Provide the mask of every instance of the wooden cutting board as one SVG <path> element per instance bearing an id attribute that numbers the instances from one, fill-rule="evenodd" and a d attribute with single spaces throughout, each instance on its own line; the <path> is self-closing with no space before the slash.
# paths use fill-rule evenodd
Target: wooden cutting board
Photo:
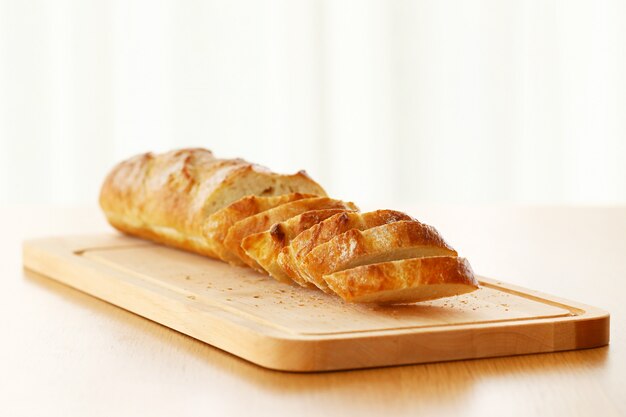
<path id="1" fill-rule="evenodd" d="M 609 342 L 609 315 L 602 310 L 486 278 L 480 278 L 481 288 L 473 293 L 446 299 L 409 305 L 387 306 L 352 305 L 318 291 L 282 284 L 249 269 L 233 267 L 218 261 L 141 240 L 119 235 L 94 235 L 42 239 L 24 242 L 23 261 L 25 267 L 118 306 L 265 367 L 288 371 L 326 371 L 558 351 L 603 346 Z"/>

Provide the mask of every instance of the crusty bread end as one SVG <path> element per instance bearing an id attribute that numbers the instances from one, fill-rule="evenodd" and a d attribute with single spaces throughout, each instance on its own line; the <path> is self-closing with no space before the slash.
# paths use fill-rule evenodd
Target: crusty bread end
<path id="1" fill-rule="evenodd" d="M 298 265 L 299 271 L 307 280 L 328 293 L 328 287 L 322 276 L 361 265 L 411 258 L 434 256 L 456 256 L 457 254 L 445 241 L 433 227 L 414 220 L 391 223 L 361 231 L 356 229 L 352 229 L 313 249 Z"/>
<path id="2" fill-rule="evenodd" d="M 110 223 L 123 232 L 138 235 L 159 242 L 189 250 L 213 257 L 217 256 L 203 238 L 203 227 L 207 218 L 216 211 L 247 195 L 271 196 L 293 193 L 301 193 L 325 196 L 325 191 L 303 171 L 290 175 L 275 174 L 263 167 L 238 159 L 217 159 L 210 151 L 203 149 L 181 149 L 157 155 L 149 153 L 136 156 L 120 163 L 109 173 L 101 189 L 100 204 Z"/>
<path id="3" fill-rule="evenodd" d="M 361 266 L 324 276 L 324 279 L 332 291 L 348 302 L 385 304 L 392 303 L 410 303 L 429 300 L 463 294 L 478 289 L 478 283 L 469 263 L 465 258 L 442 256 L 401 260 Z"/>

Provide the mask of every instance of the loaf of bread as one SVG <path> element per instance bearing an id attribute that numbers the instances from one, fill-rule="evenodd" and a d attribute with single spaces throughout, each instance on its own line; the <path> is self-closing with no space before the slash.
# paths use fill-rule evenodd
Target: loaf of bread
<path id="1" fill-rule="evenodd" d="M 372 303 L 409 303 L 461 294 L 477 289 L 478 285 L 469 263 L 447 244 L 435 229 L 418 221 L 405 213 L 389 210 L 361 213 L 353 203 L 327 197 L 325 191 L 303 171 L 290 175 L 281 175 L 241 159 L 219 159 L 206 149 L 181 149 L 158 155 L 149 153 L 133 157 L 117 165 L 107 177 L 101 189 L 100 204 L 109 222 L 123 232 L 225 261 L 237 267 L 250 267 L 286 283 L 295 283 L 337 295 L 349 302 Z"/>
<path id="2" fill-rule="evenodd" d="M 297 193 L 325 196 L 325 191 L 303 171 L 290 175 L 282 175 L 270 172 L 267 168 L 238 159 L 217 159 L 210 151 L 203 149 L 181 149 L 158 155 L 148 153 L 136 156 L 118 164 L 105 179 L 100 195 L 100 204 L 109 222 L 116 228 L 123 232 L 213 257 L 217 257 L 203 234 L 204 224 L 211 215 L 220 209 L 246 196 L 274 196 Z"/>

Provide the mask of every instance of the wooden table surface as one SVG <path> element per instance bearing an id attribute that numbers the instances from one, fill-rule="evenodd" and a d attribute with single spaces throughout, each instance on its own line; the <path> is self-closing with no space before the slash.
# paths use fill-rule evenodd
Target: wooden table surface
<path id="1" fill-rule="evenodd" d="M 436 226 L 461 255 L 468 257 L 477 273 L 600 307 L 611 312 L 611 344 L 607 347 L 582 351 L 318 374 L 295 374 L 266 370 L 145 319 L 22 269 L 20 244 L 23 239 L 54 235 L 100 232 L 110 230 L 96 208 L 7 207 L 0 209 L 1 290 L 0 321 L 3 337 L 0 347 L 0 414 L 7 416 L 36 415 L 56 416 L 133 415 L 159 416 L 164 415 L 344 416 L 415 415 L 419 413 L 441 416 L 537 415 L 548 416 L 596 415 L 601 416 L 626 415 L 626 301 L 626 207 L 451 207 L 417 206 L 405 209 L 421 220 Z"/>

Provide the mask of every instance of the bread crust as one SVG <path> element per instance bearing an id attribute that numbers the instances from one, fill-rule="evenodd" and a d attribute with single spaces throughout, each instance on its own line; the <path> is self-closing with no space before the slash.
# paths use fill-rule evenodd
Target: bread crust
<path id="1" fill-rule="evenodd" d="M 348 302 L 375 303 L 379 304 L 416 302 L 452 296 L 470 292 L 478 289 L 478 283 L 469 263 L 465 258 L 444 256 L 409 259 L 366 265 L 330 274 L 323 278 L 332 291 Z"/>
<path id="2" fill-rule="evenodd" d="M 251 216 L 240 221 L 231 226 L 224 241 L 224 245 L 229 250 L 225 260 L 234 265 L 247 265 L 261 272 L 265 272 L 263 268 L 250 257 L 245 252 L 241 245 L 244 238 L 253 234 L 268 231 L 273 224 L 281 222 L 308 211 L 326 209 L 336 209 L 357 210 L 357 207 L 352 203 L 324 197 L 318 197 L 316 198 L 302 199 L 281 205 L 261 213 Z"/>
<path id="3" fill-rule="evenodd" d="M 208 150 L 196 148 L 177 150 L 158 155 L 147 153 L 133 157 L 120 163 L 109 173 L 101 189 L 100 204 L 107 218 L 112 225 L 123 232 L 141 236 L 162 243 L 215 257 L 216 255 L 207 244 L 202 232 L 204 223 L 211 214 L 246 195 L 277 195 L 295 192 L 326 195 L 323 189 L 302 171 L 292 175 L 274 174 L 266 168 L 248 162 L 242 159 L 218 159 Z"/>
<path id="4" fill-rule="evenodd" d="M 311 227 L 332 216 L 347 211 L 344 209 L 324 209 L 318 210 L 308 211 L 293 217 L 286 221 L 274 224 L 269 230 L 247 236 L 242 241 L 241 246 L 247 255 L 253 259 L 268 273 L 274 278 L 282 282 L 290 283 L 293 281 L 283 271 L 277 263 L 278 256 L 284 247 L 288 246 L 292 239 Z"/>
<path id="5" fill-rule="evenodd" d="M 302 199 L 317 197 L 311 194 L 293 193 L 277 196 L 246 196 L 236 201 L 212 214 L 204 224 L 203 234 L 207 240 L 207 244 L 212 251 L 221 259 L 225 259 L 227 255 L 228 250 L 223 243 L 226 238 L 229 228 L 238 221 L 251 216 L 271 209 L 283 204 Z"/>
<path id="6" fill-rule="evenodd" d="M 311 283 L 300 271 L 298 265 L 316 247 L 329 241 L 333 238 L 352 229 L 363 230 L 399 221 L 414 220 L 410 215 L 394 210 L 377 210 L 364 213 L 350 212 L 342 213 L 331 217 L 301 233 L 290 242 L 289 246 L 285 247 L 278 256 L 277 261 L 283 272 L 294 281 L 303 286 L 310 287 Z"/>
<path id="7" fill-rule="evenodd" d="M 364 231 L 352 229 L 313 249 L 299 264 L 299 270 L 306 279 L 325 291 L 329 291 L 328 286 L 322 276 L 361 265 L 378 262 L 429 256 L 457 256 L 456 251 L 450 247 L 436 230 L 432 227 L 415 220 L 409 221 L 400 221 L 371 228 Z"/>

